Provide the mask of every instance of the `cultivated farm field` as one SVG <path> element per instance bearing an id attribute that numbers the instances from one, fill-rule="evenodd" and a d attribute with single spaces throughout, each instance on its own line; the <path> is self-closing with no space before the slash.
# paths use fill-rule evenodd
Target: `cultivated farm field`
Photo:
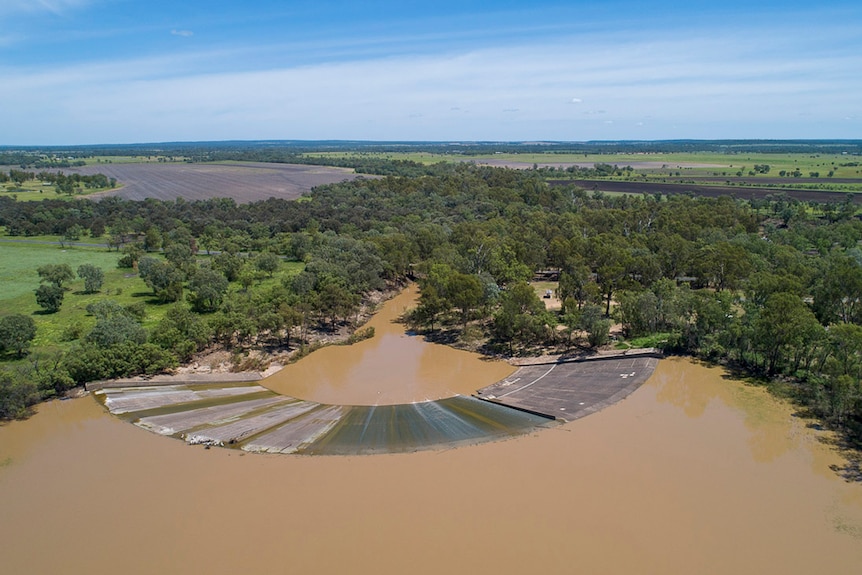
<path id="1" fill-rule="evenodd" d="M 239 203 L 246 203 L 270 198 L 295 199 L 319 185 L 341 182 L 359 177 L 352 169 L 307 165 L 241 162 L 218 163 L 125 163 L 97 164 L 66 170 L 83 174 L 101 173 L 117 179 L 122 185 L 121 189 L 86 196 L 92 198 L 114 196 L 138 201 L 150 198 L 161 200 L 174 200 L 180 198 L 191 201 L 222 197 L 232 198 Z"/>

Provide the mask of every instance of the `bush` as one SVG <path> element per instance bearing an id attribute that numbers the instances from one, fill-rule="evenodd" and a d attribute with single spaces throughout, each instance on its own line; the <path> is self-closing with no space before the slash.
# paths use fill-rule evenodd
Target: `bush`
<path id="1" fill-rule="evenodd" d="M 103 348 L 111 347 L 128 342 L 142 344 L 147 340 L 147 334 L 143 327 L 127 314 L 121 313 L 98 319 L 93 329 L 86 337 L 86 341 Z"/>
<path id="2" fill-rule="evenodd" d="M 24 356 L 36 334 L 36 325 L 34 321 L 31 317 L 21 314 L 14 314 L 0 318 L 0 352 L 12 351 L 20 357 Z"/>
<path id="3" fill-rule="evenodd" d="M 78 277 L 84 279 L 86 293 L 95 293 L 100 290 L 104 280 L 104 273 L 102 269 L 92 264 L 83 264 L 78 267 L 77 272 Z"/>
<path id="4" fill-rule="evenodd" d="M 37 304 L 49 313 L 56 313 L 61 307 L 65 294 L 65 290 L 61 287 L 51 284 L 46 284 L 40 286 L 35 292 Z"/>
<path id="5" fill-rule="evenodd" d="M 40 398 L 37 386 L 32 382 L 25 378 L 21 378 L 10 372 L 6 371 L 0 371 L 0 419 L 8 419 L 20 417 L 26 414 L 27 408 L 37 402 Z"/>
<path id="6" fill-rule="evenodd" d="M 175 367 L 177 363 L 176 356 L 151 343 L 146 343 L 141 345 L 131 342 L 127 342 L 107 348 L 100 348 L 91 344 L 84 344 L 66 355 L 64 359 L 64 366 L 74 382 L 81 384 L 92 381 L 146 374 L 151 375 Z"/>

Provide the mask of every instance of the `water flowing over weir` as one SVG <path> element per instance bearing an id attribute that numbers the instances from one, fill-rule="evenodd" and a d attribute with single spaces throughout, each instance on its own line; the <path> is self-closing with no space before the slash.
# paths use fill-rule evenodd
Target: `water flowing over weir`
<path id="1" fill-rule="evenodd" d="M 348 455 L 408 452 L 498 440 L 519 435 L 554 424 L 554 419 L 465 396 L 457 396 L 440 400 L 409 404 L 373 406 L 342 406 L 321 404 L 278 395 L 253 384 L 221 388 L 195 389 L 191 386 L 136 387 L 99 390 L 95 393 L 113 413 L 155 433 L 184 439 L 187 443 L 235 447 L 250 452 Z"/>

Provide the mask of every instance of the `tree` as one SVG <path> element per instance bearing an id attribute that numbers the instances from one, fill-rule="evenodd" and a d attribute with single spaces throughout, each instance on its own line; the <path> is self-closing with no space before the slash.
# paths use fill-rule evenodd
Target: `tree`
<path id="1" fill-rule="evenodd" d="M 130 316 L 124 313 L 117 313 L 104 318 L 98 319 L 92 331 L 86 336 L 85 341 L 92 343 L 101 348 L 107 348 L 130 342 L 137 344 L 144 344 L 147 338 L 146 330 Z"/>
<path id="2" fill-rule="evenodd" d="M 813 291 L 815 313 L 823 324 L 839 321 L 845 323 L 859 323 L 862 319 L 862 266 L 851 258 L 844 255 L 830 255 L 819 281 Z"/>
<path id="3" fill-rule="evenodd" d="M 59 311 L 65 295 L 65 289 L 52 284 L 44 285 L 43 283 L 35 292 L 37 304 L 50 314 Z"/>
<path id="4" fill-rule="evenodd" d="M 581 328 L 587 332 L 588 342 L 591 347 L 598 347 L 608 343 L 610 328 L 611 324 L 609 320 L 603 318 L 601 308 L 593 304 L 588 304 L 582 309 L 580 320 Z"/>
<path id="5" fill-rule="evenodd" d="M 186 273 L 188 273 L 195 264 L 195 256 L 190 246 L 186 243 L 179 242 L 169 244 L 165 249 L 165 259 L 176 268 Z"/>
<path id="6" fill-rule="evenodd" d="M 143 246 L 146 252 L 156 251 L 161 248 L 163 240 L 159 229 L 154 226 L 150 226 L 145 232 Z"/>
<path id="7" fill-rule="evenodd" d="M 153 291 L 156 296 L 163 302 L 169 302 L 181 300 L 182 295 L 182 283 L 184 279 L 184 274 L 170 263 L 162 261 L 152 257 L 143 257 L 139 262 L 139 273 L 141 278 Z"/>
<path id="8" fill-rule="evenodd" d="M 74 275 L 70 264 L 45 264 L 37 268 L 37 272 L 42 282 L 46 282 L 61 289 L 63 284 L 74 279 Z"/>
<path id="9" fill-rule="evenodd" d="M 462 325 L 466 327 L 470 312 L 481 303 L 484 292 L 483 286 L 481 280 L 475 275 L 456 272 L 448 279 L 447 292 L 448 299 L 452 306 L 460 309 L 461 315 Z"/>
<path id="10" fill-rule="evenodd" d="M 544 303 L 540 300 L 531 286 L 525 282 L 521 281 L 512 285 L 502 294 L 500 308 L 494 319 L 494 331 L 498 339 L 509 342 L 510 352 L 514 341 L 519 341 L 526 344 L 542 341 L 546 337 L 549 326 L 555 323 L 552 316 L 547 312 Z"/>
<path id="11" fill-rule="evenodd" d="M 678 294 L 679 289 L 673 280 L 662 278 L 651 285 L 650 289 L 640 292 L 623 292 L 620 296 L 619 306 L 622 322 L 626 326 L 627 335 L 635 336 L 665 331 L 677 327 L 682 314 Z"/>
<path id="12" fill-rule="evenodd" d="M 13 314 L 0 318 L 0 352 L 12 351 L 19 357 L 23 357 L 25 354 L 36 334 L 36 325 L 31 317 L 21 314 Z"/>
<path id="13" fill-rule="evenodd" d="M 318 295 L 317 300 L 318 311 L 325 317 L 329 318 L 332 329 L 335 329 L 335 323 L 341 318 L 346 318 L 357 309 L 360 299 L 358 295 L 350 292 L 339 278 L 326 278 L 317 291 Z"/>
<path id="14" fill-rule="evenodd" d="M 189 293 L 187 298 L 196 312 L 212 312 L 218 309 L 228 288 L 228 281 L 226 277 L 217 271 L 210 269 L 198 269 L 194 273 L 189 282 Z"/>
<path id="15" fill-rule="evenodd" d="M 631 259 L 626 241 L 622 238 L 612 234 L 604 233 L 590 239 L 590 250 L 592 254 L 592 263 L 596 270 L 598 283 L 601 287 L 606 300 L 605 316 L 610 314 L 610 306 L 613 295 L 625 282 Z"/>
<path id="16" fill-rule="evenodd" d="M 129 342 L 142 345 L 147 339 L 147 333 L 137 320 L 127 308 L 112 300 L 100 300 L 87 306 L 87 312 L 97 317 L 96 324 L 90 333 L 84 338 L 86 342 L 94 344 L 100 348 L 108 348 Z"/>
<path id="17" fill-rule="evenodd" d="M 124 254 L 118 261 L 118 267 L 123 268 L 134 268 L 138 263 L 144 252 L 138 243 L 133 243 L 123 247 L 122 252 Z"/>
<path id="18" fill-rule="evenodd" d="M 269 252 L 262 252 L 255 260 L 255 265 L 258 270 L 265 273 L 270 277 L 277 271 L 281 263 L 281 259 L 276 254 Z"/>
<path id="19" fill-rule="evenodd" d="M 744 279 L 751 273 L 752 267 L 749 254 L 743 246 L 725 241 L 720 241 L 702 248 L 697 259 L 701 278 L 707 280 L 718 291 L 725 289 L 736 289 L 740 281 Z"/>
<path id="20" fill-rule="evenodd" d="M 22 378 L 11 372 L 4 370 L 0 372 L 0 419 L 5 419 L 23 416 L 29 406 L 35 403 L 39 400 L 39 392 L 36 384 L 26 378 Z"/>
<path id="21" fill-rule="evenodd" d="M 598 296 L 598 286 L 592 280 L 589 268 L 582 263 L 576 263 L 569 266 L 561 273 L 557 293 L 560 300 L 564 302 L 571 299 L 576 302 L 577 309 L 580 310 L 584 304 Z"/>
<path id="22" fill-rule="evenodd" d="M 201 317 L 193 313 L 181 304 L 176 304 L 169 308 L 164 317 L 154 328 L 150 338 L 152 342 L 174 353 L 183 361 L 190 359 L 193 353 L 201 349 L 209 342 L 213 332 L 207 324 Z"/>
<path id="23" fill-rule="evenodd" d="M 443 298 L 439 295 L 436 285 L 428 284 L 421 291 L 417 308 L 413 311 L 412 316 L 416 322 L 422 325 L 428 325 L 433 332 L 436 321 L 440 315 L 448 311 L 449 307 Z"/>
<path id="24" fill-rule="evenodd" d="M 95 293 L 100 290 L 104 279 L 104 273 L 102 269 L 92 264 L 83 264 L 78 267 L 77 272 L 78 277 L 84 279 L 86 293 Z"/>
<path id="25" fill-rule="evenodd" d="M 61 247 L 65 247 L 67 245 L 71 246 L 75 242 L 79 240 L 81 236 L 84 232 L 84 228 L 77 224 L 68 227 L 60 238 Z"/>
<path id="26" fill-rule="evenodd" d="M 227 252 L 223 252 L 213 257 L 212 262 L 212 269 L 219 271 L 231 282 L 236 281 L 240 274 L 245 263 L 244 258 L 236 254 Z"/>
<path id="27" fill-rule="evenodd" d="M 809 350 L 811 341 L 823 333 L 823 329 L 814 315 L 797 294 L 778 292 L 769 296 L 754 323 L 753 341 L 756 348 L 763 354 L 766 370 L 769 375 L 774 374 L 779 366 L 789 359 L 799 356 Z"/>
<path id="28" fill-rule="evenodd" d="M 847 375 L 862 381 L 862 326 L 851 324 L 840 323 L 829 326 L 828 330 L 829 350 L 830 356 L 824 365 L 824 371 L 834 377 L 842 375 Z"/>

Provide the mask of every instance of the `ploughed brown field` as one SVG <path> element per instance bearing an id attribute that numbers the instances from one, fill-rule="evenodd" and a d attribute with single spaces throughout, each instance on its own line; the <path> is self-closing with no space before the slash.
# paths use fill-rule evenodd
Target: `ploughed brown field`
<path id="1" fill-rule="evenodd" d="M 238 162 L 234 163 L 153 163 L 99 164 L 68 170 L 86 175 L 100 173 L 116 179 L 123 186 L 117 190 L 93 194 L 87 197 L 94 198 L 113 196 L 139 201 L 151 198 L 162 200 L 174 200 L 180 198 L 191 201 L 222 197 L 232 198 L 240 204 L 273 198 L 296 199 L 316 186 L 350 180 L 360 177 L 352 169 L 320 166 L 267 163 Z"/>
<path id="2" fill-rule="evenodd" d="M 722 178 L 722 181 L 735 181 L 739 183 L 734 186 L 726 186 L 702 184 L 659 182 L 645 182 L 577 179 L 549 181 L 550 185 L 574 185 L 589 191 L 613 192 L 635 194 L 691 194 L 708 197 L 731 196 L 740 199 L 762 199 L 770 195 L 782 194 L 803 202 L 813 201 L 818 202 L 842 202 L 847 196 L 847 192 L 835 191 L 820 191 L 774 187 L 753 187 L 750 180 L 732 178 Z M 862 205 L 862 194 L 854 194 L 854 202 Z M 786 178 L 783 183 L 787 183 Z"/>
<path id="3" fill-rule="evenodd" d="M 634 161 L 611 161 L 606 162 L 612 164 L 617 164 L 621 167 L 629 166 L 635 169 L 659 169 L 672 167 L 677 168 L 727 168 L 728 166 L 721 164 L 689 162 Z M 471 162 L 481 165 L 496 167 L 503 167 L 515 169 L 531 169 L 535 163 L 523 161 L 514 161 L 506 159 L 486 158 L 475 158 Z M 597 162 L 537 162 L 538 167 L 554 167 L 560 169 L 565 169 L 570 167 L 593 168 Z"/>

